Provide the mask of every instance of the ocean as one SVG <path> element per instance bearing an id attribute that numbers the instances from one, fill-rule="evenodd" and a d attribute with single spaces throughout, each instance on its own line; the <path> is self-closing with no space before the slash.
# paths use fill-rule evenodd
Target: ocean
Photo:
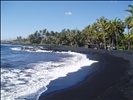
<path id="1" fill-rule="evenodd" d="M 26 50 L 27 51 L 19 49 L 24 45 L 21 45 L 1 44 L 1 100 L 38 100 L 40 95 L 43 93 L 54 90 L 58 90 L 63 89 L 77 83 L 82 80 L 80 79 L 82 78 L 76 78 L 76 82 L 75 80 L 72 80 L 68 83 L 73 83 L 69 85 L 62 85 L 64 87 L 60 88 L 61 85 L 58 85 L 58 88 L 56 85 L 51 88 L 53 89 L 49 89 L 48 86 L 53 80 L 56 80 L 62 77 L 67 77 L 68 74 L 76 72 L 86 66 L 89 67 L 89 66 L 98 61 L 93 61 L 88 59 L 87 55 L 69 51 L 67 52 L 55 52 L 43 50 L 32 51 Z"/>

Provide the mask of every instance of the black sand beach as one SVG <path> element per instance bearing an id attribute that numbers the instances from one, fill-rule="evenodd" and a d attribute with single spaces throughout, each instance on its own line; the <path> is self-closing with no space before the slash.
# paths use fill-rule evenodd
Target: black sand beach
<path id="1" fill-rule="evenodd" d="M 99 50 L 87 49 L 83 48 L 65 47 L 50 47 L 49 50 L 60 51 L 67 51 L 69 50 L 82 53 L 89 54 L 89 59 L 99 61 L 98 65 L 96 66 L 103 66 L 103 69 L 89 76 L 82 82 L 73 87 L 50 94 L 46 96 L 41 96 L 39 100 L 133 100 L 132 94 L 133 92 L 133 67 L 132 63 L 133 59 L 133 51 L 115 51 Z"/>

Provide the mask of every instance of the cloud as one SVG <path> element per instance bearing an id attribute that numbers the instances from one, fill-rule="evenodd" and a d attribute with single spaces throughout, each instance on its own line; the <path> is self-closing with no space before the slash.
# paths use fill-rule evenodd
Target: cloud
<path id="1" fill-rule="evenodd" d="M 65 15 L 72 15 L 72 12 L 66 12 Z"/>

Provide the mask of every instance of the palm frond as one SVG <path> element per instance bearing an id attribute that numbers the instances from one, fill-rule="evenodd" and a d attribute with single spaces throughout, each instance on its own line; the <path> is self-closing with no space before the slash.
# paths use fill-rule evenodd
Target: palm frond
<path id="1" fill-rule="evenodd" d="M 133 5 L 129 4 L 131 5 L 128 5 L 128 7 L 133 8 Z"/>
<path id="2" fill-rule="evenodd" d="M 133 16 L 133 5 L 129 5 L 127 6 L 131 8 L 126 10 L 124 11 L 130 12 Z"/>

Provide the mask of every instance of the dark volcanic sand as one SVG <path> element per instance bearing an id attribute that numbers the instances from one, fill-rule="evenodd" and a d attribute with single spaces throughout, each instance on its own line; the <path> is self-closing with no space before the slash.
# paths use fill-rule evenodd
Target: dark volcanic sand
<path id="1" fill-rule="evenodd" d="M 100 61 L 98 62 L 99 66 L 103 66 L 104 68 L 96 73 L 92 75 L 87 77 L 83 82 L 77 85 L 67 89 L 53 93 L 47 96 L 43 96 L 38 100 L 132 100 L 132 98 L 128 99 L 130 98 L 126 96 L 124 90 L 125 85 L 128 81 L 123 78 L 124 77 L 128 75 L 126 73 L 128 65 L 129 66 L 131 66 L 130 62 L 127 60 L 123 60 L 125 59 L 109 55 L 109 51 L 99 51 L 99 52 L 91 50 L 90 51 L 86 49 L 78 49 L 80 50 L 75 49 L 75 51 L 81 52 L 83 53 L 87 53 L 91 54 L 91 57 L 88 57 L 91 59 Z M 72 50 L 73 52 L 73 47 Z M 61 50 L 60 48 L 59 50 Z M 57 51 L 57 48 L 56 49 Z"/>

